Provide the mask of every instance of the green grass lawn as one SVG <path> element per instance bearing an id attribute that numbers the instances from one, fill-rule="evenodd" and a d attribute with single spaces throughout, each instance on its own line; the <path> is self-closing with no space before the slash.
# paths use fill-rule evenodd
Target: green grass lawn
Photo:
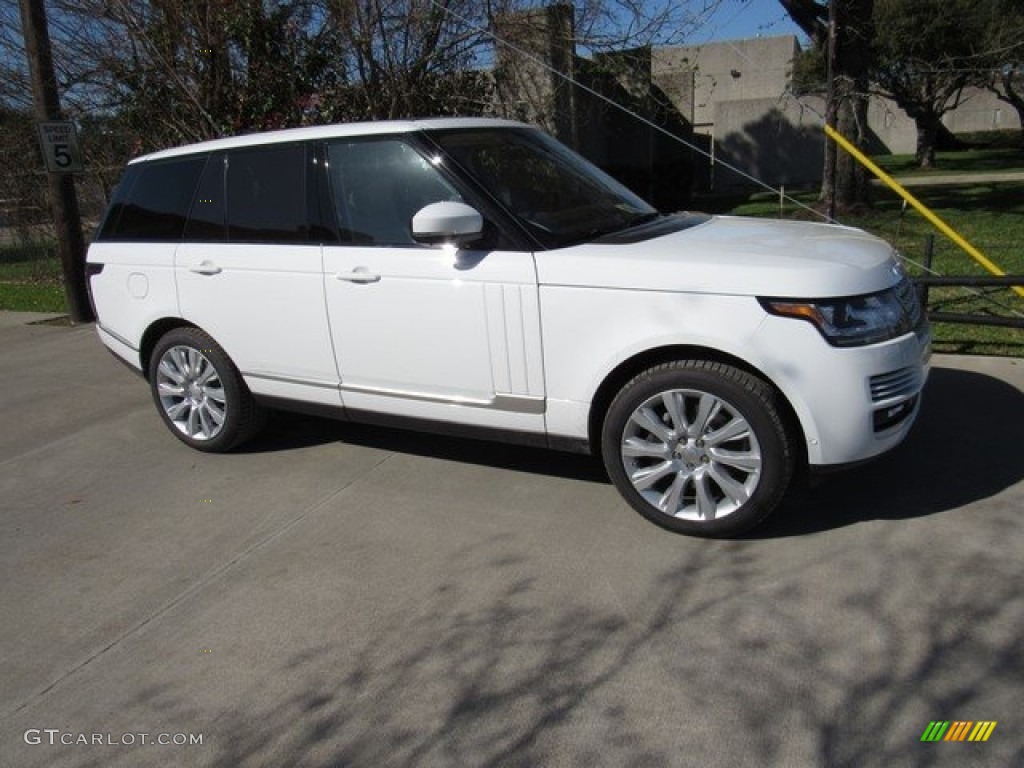
<path id="1" fill-rule="evenodd" d="M 42 284 L 11 284 L 0 281 L 0 310 L 27 311 L 53 313 L 63 313 L 67 312 L 65 293 L 62 285 Z"/>
<path id="2" fill-rule="evenodd" d="M 51 312 L 67 312 L 66 301 L 62 283 L 62 270 L 54 243 L 34 242 L 22 245 L 7 245 L 0 247 L 0 310 Z"/>
<path id="3" fill-rule="evenodd" d="M 1001 148 L 997 149 L 974 149 L 950 152 L 938 152 L 936 158 L 936 165 L 933 169 L 923 170 L 917 167 L 913 154 L 879 156 L 871 158 L 875 163 L 890 175 L 901 176 L 916 176 L 976 173 L 1024 170 L 1024 148 Z"/>

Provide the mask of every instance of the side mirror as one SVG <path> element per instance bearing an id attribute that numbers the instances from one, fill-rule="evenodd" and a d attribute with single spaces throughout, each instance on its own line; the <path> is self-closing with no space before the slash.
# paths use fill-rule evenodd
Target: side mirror
<path id="1" fill-rule="evenodd" d="M 483 229 L 483 217 L 477 210 L 463 203 L 447 201 L 429 204 L 418 211 L 412 218 L 412 235 L 415 240 L 425 243 L 435 243 L 450 242 L 460 247 L 481 238 Z"/>

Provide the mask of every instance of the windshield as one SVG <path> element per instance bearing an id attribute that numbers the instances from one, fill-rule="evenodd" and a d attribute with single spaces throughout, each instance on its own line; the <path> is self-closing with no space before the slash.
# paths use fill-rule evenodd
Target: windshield
<path id="1" fill-rule="evenodd" d="M 621 184 L 540 130 L 507 127 L 499 129 L 475 129 L 431 132 L 430 137 L 468 174 L 525 226 L 536 239 L 547 248 L 555 248 L 589 240 L 647 222 L 659 216 L 656 210 Z"/>

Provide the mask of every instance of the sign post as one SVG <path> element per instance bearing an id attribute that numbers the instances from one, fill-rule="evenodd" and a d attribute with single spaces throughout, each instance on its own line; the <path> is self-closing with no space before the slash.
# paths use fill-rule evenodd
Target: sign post
<path id="1" fill-rule="evenodd" d="M 82 169 L 81 155 L 73 125 L 61 121 L 60 102 L 48 30 L 44 0 L 19 0 L 26 58 L 31 81 L 35 116 L 38 121 L 43 152 L 46 159 L 54 228 L 62 264 L 65 291 L 70 319 L 74 323 L 88 322 L 94 319 L 86 288 L 85 261 L 85 245 L 72 172 Z M 62 125 L 66 126 L 49 131 L 47 126 Z"/>

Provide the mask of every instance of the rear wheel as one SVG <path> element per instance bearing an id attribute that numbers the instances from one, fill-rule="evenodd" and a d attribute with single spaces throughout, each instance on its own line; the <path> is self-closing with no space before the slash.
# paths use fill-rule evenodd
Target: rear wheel
<path id="1" fill-rule="evenodd" d="M 606 415 L 601 438 L 605 467 L 618 490 L 635 509 L 657 524 L 684 534 L 725 538 L 748 530 L 766 517 L 782 498 L 793 472 L 793 451 L 772 388 L 759 378 L 729 365 L 704 361 L 677 361 L 650 368 L 629 381 L 614 399 Z"/>
<path id="2" fill-rule="evenodd" d="M 177 328 L 164 335 L 157 344 L 150 359 L 149 378 L 152 394 L 159 413 L 172 433 L 189 446 L 205 452 L 226 452 L 249 438 L 263 425 L 263 413 L 252 397 L 237 369 L 222 348 L 207 334 L 195 328 Z"/>

